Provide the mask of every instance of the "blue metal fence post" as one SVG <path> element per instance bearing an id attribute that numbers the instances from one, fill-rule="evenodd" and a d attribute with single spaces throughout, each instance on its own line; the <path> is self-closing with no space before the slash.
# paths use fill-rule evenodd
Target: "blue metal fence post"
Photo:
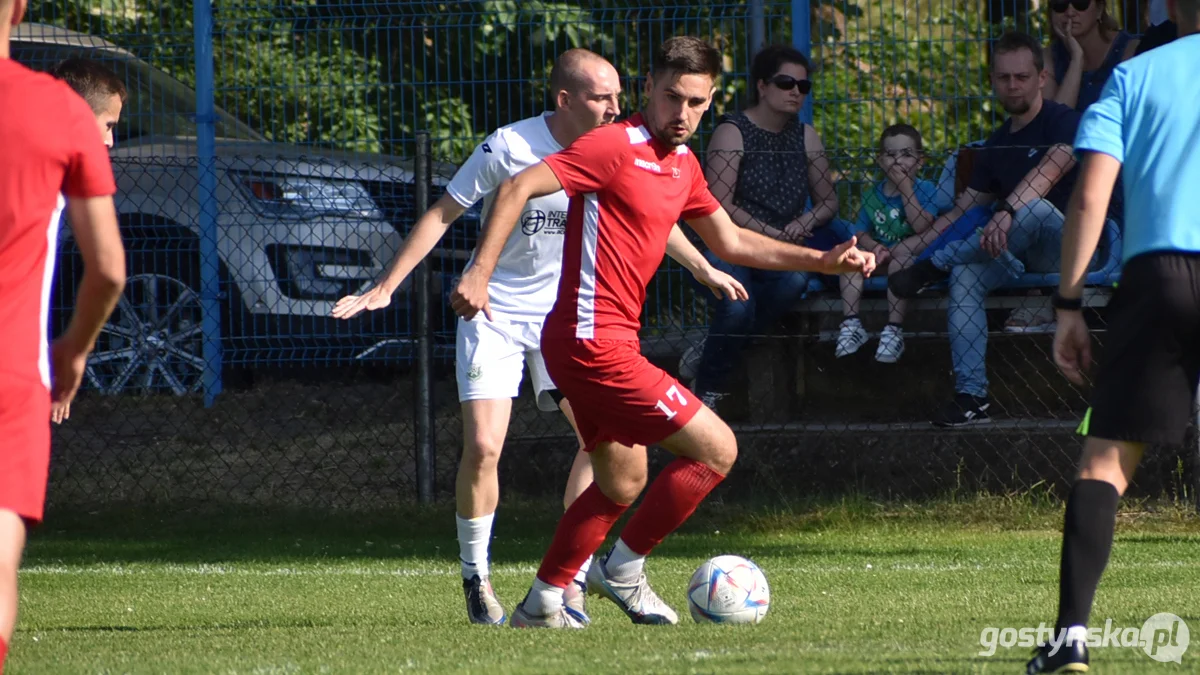
<path id="1" fill-rule="evenodd" d="M 765 45 L 765 23 L 764 0 L 750 0 L 749 6 L 750 22 L 750 36 L 749 53 L 751 60 Z"/>
<path id="2" fill-rule="evenodd" d="M 792 0 L 791 6 L 792 30 L 792 45 L 812 61 L 811 48 L 810 0 Z M 812 124 L 813 118 L 812 97 L 808 96 L 800 112 L 800 118 L 804 123 Z"/>
<path id="3" fill-rule="evenodd" d="M 216 193 L 215 136 L 213 36 L 213 21 L 212 0 L 194 0 L 194 43 L 195 48 L 197 152 L 200 214 L 199 218 L 200 296 L 203 315 L 202 325 L 203 343 L 202 355 L 206 365 L 203 379 L 204 405 L 210 407 L 221 390 L 222 353 L 220 340 L 221 330 L 219 274 L 219 261 L 217 247 L 217 230 L 218 208 Z"/>

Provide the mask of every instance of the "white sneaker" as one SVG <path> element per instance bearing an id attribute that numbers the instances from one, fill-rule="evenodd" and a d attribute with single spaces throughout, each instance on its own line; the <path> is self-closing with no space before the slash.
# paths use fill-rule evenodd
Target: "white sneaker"
<path id="1" fill-rule="evenodd" d="M 896 363 L 903 354 L 905 346 L 902 330 L 899 326 L 888 324 L 880 334 L 879 342 L 875 356 L 876 361 L 882 363 Z"/>
<path id="2" fill-rule="evenodd" d="M 587 584 L 589 593 L 611 600 L 620 607 L 635 624 L 644 624 L 657 625 L 668 624 L 673 625 L 678 623 L 678 614 L 660 598 L 650 587 L 644 572 L 633 584 L 624 584 L 607 577 L 603 562 L 598 560 L 592 564 L 587 574 Z"/>
<path id="3" fill-rule="evenodd" d="M 589 622 L 586 616 L 577 614 L 574 610 L 565 605 L 555 612 L 545 616 L 536 616 L 526 612 L 523 601 L 516 607 L 509 622 L 512 628 L 540 628 L 581 629 L 586 628 Z"/>
<path id="4" fill-rule="evenodd" d="M 855 353 L 868 341 L 869 336 L 858 318 L 844 320 L 840 326 L 837 338 L 835 355 L 838 359 Z"/>
<path id="5" fill-rule="evenodd" d="M 587 624 L 586 603 L 586 584 L 577 580 L 573 580 L 564 591 L 563 600 L 564 606 L 571 610 L 577 615 L 576 618 L 582 617 Z"/>
<path id="6" fill-rule="evenodd" d="M 1056 331 L 1056 316 L 1053 309 L 1048 307 L 1033 308 L 1029 307 L 1021 307 L 1012 311 L 1005 323 L 1004 330 L 1011 333 L 1050 333 Z"/>
<path id="7" fill-rule="evenodd" d="M 679 364 L 679 379 L 683 381 L 689 381 L 694 380 L 697 374 L 697 369 L 704 349 L 705 341 L 706 340 L 702 339 L 690 347 L 682 354 Z"/>

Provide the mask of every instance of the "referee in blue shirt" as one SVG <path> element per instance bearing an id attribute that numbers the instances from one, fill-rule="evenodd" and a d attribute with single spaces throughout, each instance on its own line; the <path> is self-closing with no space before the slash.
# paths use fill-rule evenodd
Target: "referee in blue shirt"
<path id="1" fill-rule="evenodd" d="M 1107 310 L 1108 332 L 1102 360 L 1097 371 L 1089 410 L 1080 431 L 1087 436 L 1078 477 L 1067 500 L 1060 571 L 1060 598 L 1055 640 L 1067 635 L 1061 646 L 1043 645 L 1027 667 L 1027 674 L 1087 671 L 1086 626 L 1098 583 L 1110 555 L 1118 500 L 1132 477 L 1147 444 L 1180 444 L 1185 437 L 1200 376 L 1200 148 L 1200 88 L 1196 76 L 1200 55 L 1200 0 L 1169 0 L 1180 38 L 1117 66 L 1098 101 L 1083 114 L 1074 147 L 1082 162 L 1068 211 L 1063 241 L 1061 283 L 1053 298 L 1058 322 L 1054 345 L 1055 362 L 1069 380 L 1082 385 L 1091 361 L 1090 336 L 1079 305 L 1087 268 L 1101 234 L 1117 174 L 1123 171 L 1125 210 L 1122 277 Z"/>

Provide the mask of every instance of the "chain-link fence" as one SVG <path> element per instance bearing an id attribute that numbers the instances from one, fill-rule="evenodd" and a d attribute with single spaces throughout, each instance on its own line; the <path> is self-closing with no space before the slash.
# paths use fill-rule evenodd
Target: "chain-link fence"
<path id="1" fill-rule="evenodd" d="M 330 317 L 336 300 L 369 287 L 466 157 L 492 129 L 543 111 L 549 68 L 561 50 L 584 45 L 607 57 L 624 76 L 623 114 L 638 110 L 650 52 L 665 37 L 687 33 L 710 39 L 725 55 L 725 73 L 693 147 L 709 169 L 712 191 L 727 204 L 738 200 L 737 174 L 713 173 L 721 151 L 705 152 L 719 116 L 746 108 L 749 60 L 761 43 L 796 43 L 813 57 L 811 109 L 829 168 L 807 176 L 807 212 L 832 207 L 818 222 L 776 223 L 795 242 L 867 232 L 890 255 L 889 274 L 863 282 L 813 275 L 745 276 L 756 311 L 717 302 L 668 259 L 648 289 L 643 322 L 643 353 L 693 387 L 735 426 L 743 450 L 737 472 L 722 490 L 768 498 L 849 492 L 912 497 L 976 490 L 1020 491 L 1065 484 L 1073 471 L 1086 392 L 1066 384 L 1050 359 L 1049 291 L 1056 282 L 1046 240 L 1011 257 L 939 259 L 949 270 L 906 303 L 904 317 L 886 288 L 928 250 L 965 252 L 992 220 L 992 206 L 947 219 L 983 158 L 966 144 L 986 137 L 1004 119 L 987 83 L 987 40 L 1015 22 L 1041 35 L 1045 13 L 946 1 L 675 3 L 392 3 L 344 2 L 197 4 L 194 10 L 125 1 L 54 0 L 35 5 L 14 39 L 14 58 L 41 69 L 74 54 L 112 66 L 129 88 L 112 156 L 131 275 L 124 298 L 102 336 L 69 422 L 55 429 L 50 501 L 60 508 L 134 502 L 181 504 L 196 502 L 361 508 L 450 495 L 463 437 L 454 374 L 454 318 L 446 299 L 477 243 L 479 206 L 469 209 L 385 308 L 343 322 Z M 537 412 L 525 381 L 514 410 L 500 473 L 506 490 L 548 495 L 560 491 L 576 448 L 563 416 Z M 888 184 L 879 137 L 885 125 L 910 122 L 924 139 L 916 207 L 931 214 L 913 242 L 891 241 L 896 224 L 922 218 Z M 1136 487 L 1145 494 L 1194 498 L 1196 453 L 1173 448 L 1150 454 Z M 1107 230 L 1088 281 L 1089 317 L 1103 343 L 1103 309 L 1119 271 L 1119 227 Z M 52 323 L 66 321 L 81 265 L 67 234 L 62 238 Z M 1053 229 L 1048 207 L 1016 208 L 1012 231 Z M 740 161 L 796 162 L 750 149 Z"/>

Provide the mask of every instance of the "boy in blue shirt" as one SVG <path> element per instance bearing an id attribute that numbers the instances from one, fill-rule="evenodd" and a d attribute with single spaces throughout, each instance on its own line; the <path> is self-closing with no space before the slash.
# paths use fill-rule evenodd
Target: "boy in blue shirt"
<path id="1" fill-rule="evenodd" d="M 860 248 L 875 253 L 878 266 L 890 273 L 898 271 L 914 260 L 924 247 L 920 234 L 928 232 L 941 211 L 949 207 L 953 195 L 940 195 L 934 182 L 917 178 L 923 165 L 922 138 L 917 129 L 907 124 L 897 124 L 886 128 L 881 137 L 877 162 L 885 176 L 864 197 L 855 228 Z M 842 276 L 840 285 L 845 317 L 840 327 L 836 347 L 836 356 L 840 358 L 857 352 L 868 340 L 868 335 L 858 315 L 864 280 L 859 273 Z M 881 333 L 875 359 L 883 363 L 895 363 L 903 353 L 904 343 L 901 330 L 906 303 L 889 292 L 889 322 Z"/>

